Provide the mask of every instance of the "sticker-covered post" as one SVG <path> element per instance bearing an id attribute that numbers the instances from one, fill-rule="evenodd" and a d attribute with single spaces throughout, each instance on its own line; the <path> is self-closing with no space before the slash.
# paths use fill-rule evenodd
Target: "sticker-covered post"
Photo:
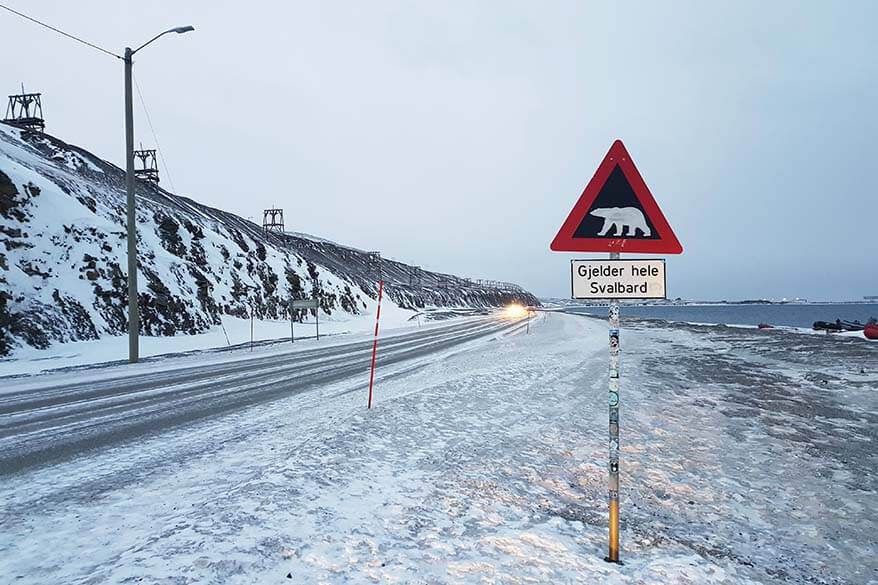
<path id="1" fill-rule="evenodd" d="M 571 261 L 571 299 L 591 300 L 609 300 L 609 366 L 608 371 L 609 443 L 608 462 L 609 550 L 606 561 L 620 564 L 619 523 L 619 410 L 620 404 L 619 299 L 667 299 L 665 263 L 663 259 L 636 258 L 621 260 L 619 253 L 682 254 L 681 245 L 621 141 L 617 139 L 612 145 L 549 246 L 553 251 L 609 253 L 609 260 L 576 259 Z"/>
<path id="2" fill-rule="evenodd" d="M 609 307 L 609 377 L 608 381 L 609 429 L 609 476 L 608 491 L 609 513 L 609 551 L 606 561 L 619 563 L 619 401 L 619 304 L 618 299 L 611 299 Z M 619 253 L 610 253 L 610 260 L 619 260 Z"/>

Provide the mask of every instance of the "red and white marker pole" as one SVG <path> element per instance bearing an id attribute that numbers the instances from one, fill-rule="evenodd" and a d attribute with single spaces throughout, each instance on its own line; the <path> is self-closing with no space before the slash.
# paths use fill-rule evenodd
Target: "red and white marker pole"
<path id="1" fill-rule="evenodd" d="M 371 362 L 371 368 L 369 389 L 368 402 L 367 408 L 371 409 L 373 390 L 374 377 L 377 346 L 379 325 L 381 304 L 383 289 L 383 278 L 379 283 L 378 303 L 377 307 L 375 333 L 374 334 L 373 350 Z"/>
<path id="2" fill-rule="evenodd" d="M 254 308 L 252 302 L 251 303 L 251 330 L 250 349 L 251 353 L 253 351 L 254 335 Z"/>

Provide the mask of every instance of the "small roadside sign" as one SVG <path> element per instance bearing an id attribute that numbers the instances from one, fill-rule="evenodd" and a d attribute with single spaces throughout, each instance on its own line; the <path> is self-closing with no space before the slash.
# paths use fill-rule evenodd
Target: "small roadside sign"
<path id="1" fill-rule="evenodd" d="M 316 297 L 310 299 L 293 299 L 290 306 L 291 310 L 289 311 L 291 332 L 291 343 L 295 342 L 293 327 L 294 314 L 291 309 L 319 309 L 319 301 Z M 319 310 L 315 312 L 316 339 L 319 341 Z"/>
<path id="2" fill-rule="evenodd" d="M 572 299 L 666 299 L 665 261 L 661 259 L 627 259 L 623 260 L 571 260 Z"/>

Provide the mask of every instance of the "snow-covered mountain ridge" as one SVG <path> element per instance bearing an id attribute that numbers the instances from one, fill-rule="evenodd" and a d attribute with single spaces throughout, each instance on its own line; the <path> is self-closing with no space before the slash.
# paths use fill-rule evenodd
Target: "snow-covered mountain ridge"
<path id="1" fill-rule="evenodd" d="M 119 335 L 127 330 L 125 175 L 123 170 L 81 149 L 44 134 L 30 132 L 0 123 L 0 356 L 24 344 L 43 349 L 53 343 L 94 339 L 107 335 Z M 319 296 L 322 314 L 373 312 L 376 304 L 378 272 L 367 252 L 297 233 L 267 233 L 251 221 L 168 192 L 153 184 L 137 181 L 138 281 L 143 335 L 195 334 L 219 323 L 222 314 L 248 318 L 252 309 L 258 318 L 285 319 L 289 299 Z M 385 300 L 404 308 L 439 306 L 497 306 L 512 302 L 539 304 L 534 295 L 514 286 L 483 285 L 451 275 L 422 271 L 417 279 L 413 267 L 386 259 L 380 264 L 385 283 Z M 300 321 L 306 313 L 296 310 L 293 318 Z"/>

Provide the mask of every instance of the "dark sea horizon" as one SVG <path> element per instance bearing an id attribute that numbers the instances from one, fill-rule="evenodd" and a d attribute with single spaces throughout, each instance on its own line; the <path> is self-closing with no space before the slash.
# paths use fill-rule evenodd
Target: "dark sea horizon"
<path id="1" fill-rule="evenodd" d="M 775 326 L 811 328 L 815 321 L 859 321 L 864 324 L 872 317 L 878 318 L 878 303 L 862 302 L 828 303 L 797 303 L 781 304 L 751 303 L 735 304 L 731 303 L 715 304 L 665 305 L 620 305 L 620 317 L 638 317 L 677 322 L 755 326 L 764 323 Z M 583 306 L 571 305 L 566 307 L 565 311 L 605 317 L 607 313 L 607 306 Z"/>

